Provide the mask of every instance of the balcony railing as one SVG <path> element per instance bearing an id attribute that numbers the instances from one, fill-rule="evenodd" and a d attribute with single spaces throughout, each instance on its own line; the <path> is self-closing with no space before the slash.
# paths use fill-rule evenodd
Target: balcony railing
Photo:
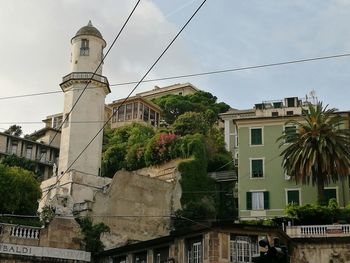
<path id="1" fill-rule="evenodd" d="M 40 236 L 40 234 L 41 228 L 39 227 L 23 226 L 7 224 L 0 224 L 0 236 L 7 235 L 11 237 L 19 238 L 24 239 L 34 239 L 38 240 Z"/>
<path id="2" fill-rule="evenodd" d="M 13 237 L 29 239 L 39 239 L 40 233 L 40 228 L 29 227 L 23 226 L 12 226 L 10 232 L 10 236 Z"/>
<path id="3" fill-rule="evenodd" d="M 62 82 L 65 82 L 71 80 L 88 80 L 92 78 L 94 80 L 109 85 L 108 80 L 106 77 L 96 74 L 94 74 L 90 72 L 73 72 L 69 74 L 65 76 L 64 75 Z"/>
<path id="4" fill-rule="evenodd" d="M 348 224 L 341 224 L 337 225 L 319 225 L 297 226 L 290 226 L 286 227 L 286 234 L 293 238 L 312 237 L 335 237 L 350 236 L 350 225 Z"/>

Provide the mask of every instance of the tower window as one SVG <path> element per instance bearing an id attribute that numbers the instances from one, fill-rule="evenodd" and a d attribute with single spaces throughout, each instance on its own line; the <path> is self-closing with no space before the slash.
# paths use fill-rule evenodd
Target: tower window
<path id="1" fill-rule="evenodd" d="M 82 39 L 80 51 L 80 56 L 88 56 L 89 54 L 89 40 L 87 39 Z"/>

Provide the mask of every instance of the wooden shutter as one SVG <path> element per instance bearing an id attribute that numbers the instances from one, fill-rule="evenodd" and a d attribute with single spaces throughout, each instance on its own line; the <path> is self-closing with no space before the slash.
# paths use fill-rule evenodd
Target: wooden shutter
<path id="1" fill-rule="evenodd" d="M 266 191 L 264 193 L 264 210 L 266 210 L 270 209 L 269 200 L 269 193 L 270 192 Z"/>
<path id="2" fill-rule="evenodd" d="M 247 210 L 252 210 L 252 194 L 251 192 L 247 192 L 246 195 L 246 202 Z"/>
<path id="3" fill-rule="evenodd" d="M 262 144 L 262 130 L 259 128 L 253 128 L 255 129 L 251 129 L 251 144 L 254 145 L 258 145 Z"/>

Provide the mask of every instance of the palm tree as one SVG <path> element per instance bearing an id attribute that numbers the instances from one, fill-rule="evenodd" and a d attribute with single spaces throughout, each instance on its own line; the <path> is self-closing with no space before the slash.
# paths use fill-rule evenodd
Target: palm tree
<path id="1" fill-rule="evenodd" d="M 318 195 L 318 203 L 323 204 L 325 200 L 324 187 L 331 182 L 342 180 L 349 175 L 350 167 L 350 145 L 349 143 L 350 133 L 348 128 L 343 128 L 344 118 L 333 109 L 326 109 L 321 102 L 315 105 L 309 104 L 307 112 L 301 117 L 302 121 L 292 120 L 286 122 L 286 126 L 295 126 L 294 133 L 292 129 L 286 129 L 278 140 L 280 143 L 279 147 L 285 147 L 280 155 L 284 157 L 282 165 L 286 173 L 293 178 L 297 183 L 317 185 Z"/>

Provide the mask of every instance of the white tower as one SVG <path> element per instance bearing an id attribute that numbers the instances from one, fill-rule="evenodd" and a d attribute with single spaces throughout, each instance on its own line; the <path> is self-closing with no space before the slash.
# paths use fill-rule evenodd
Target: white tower
<path id="1" fill-rule="evenodd" d="M 64 94 L 64 106 L 63 117 L 64 119 L 68 116 L 67 120 L 62 127 L 58 172 L 58 176 L 63 172 L 74 170 L 86 174 L 95 175 L 99 175 L 100 171 L 103 133 L 99 134 L 82 154 L 81 153 L 84 149 L 103 126 L 105 98 L 110 91 L 108 81 L 106 77 L 102 76 L 102 64 L 98 70 L 70 114 L 69 113 L 99 65 L 103 57 L 103 49 L 107 45 L 101 34 L 89 21 L 88 25 L 81 28 L 71 40 L 71 73 L 63 77 L 63 81 L 60 85 Z"/>

